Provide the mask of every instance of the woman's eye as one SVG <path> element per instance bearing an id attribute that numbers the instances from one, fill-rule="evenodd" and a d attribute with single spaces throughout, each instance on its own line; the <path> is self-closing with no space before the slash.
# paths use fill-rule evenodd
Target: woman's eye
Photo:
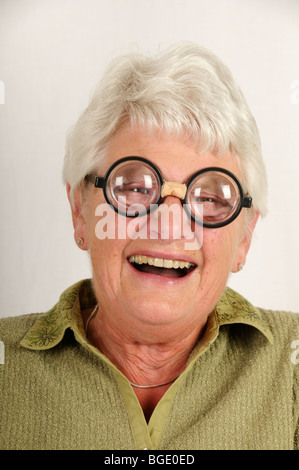
<path id="1" fill-rule="evenodd" d="M 150 194 L 150 190 L 149 190 L 145 188 L 142 188 L 134 187 L 132 188 L 128 188 L 129 191 L 143 194 Z"/>
<path id="2" fill-rule="evenodd" d="M 217 202 L 214 199 L 206 197 L 199 197 L 195 199 L 197 200 L 195 201 L 200 202 Z"/>
<path id="3" fill-rule="evenodd" d="M 216 197 L 215 198 L 213 197 L 204 196 L 202 197 L 197 197 L 196 199 L 196 203 L 208 203 L 215 206 L 216 207 L 225 207 L 229 206 L 229 201 L 228 201 L 224 199 L 220 199 Z"/>
<path id="4" fill-rule="evenodd" d="M 125 195 L 129 198 L 141 196 L 150 196 L 150 198 L 153 194 L 153 188 L 147 188 L 141 185 L 142 186 L 127 185 L 124 185 L 117 187 L 114 189 L 114 193 L 120 195 Z"/>
<path id="5" fill-rule="evenodd" d="M 225 202 L 216 198 L 210 197 L 197 197 L 196 200 L 197 203 L 204 203 L 221 204 L 221 205 Z"/>

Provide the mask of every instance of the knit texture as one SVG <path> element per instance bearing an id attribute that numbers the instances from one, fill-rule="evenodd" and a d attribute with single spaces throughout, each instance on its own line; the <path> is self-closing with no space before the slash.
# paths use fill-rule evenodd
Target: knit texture
<path id="1" fill-rule="evenodd" d="M 168 390 L 158 404 L 148 425 L 135 394 L 127 379 L 103 356 L 86 342 L 81 326 L 71 327 L 74 304 L 80 307 L 82 290 L 94 301 L 85 282 L 72 290 L 73 303 L 68 304 L 68 315 L 64 318 L 61 310 L 65 295 L 58 304 L 65 329 L 56 345 L 42 344 L 24 348 L 24 337 L 38 338 L 32 334 L 37 321 L 48 322 L 45 314 L 34 314 L 0 320 L 0 339 L 5 345 L 5 364 L 0 364 L 0 421 L 0 449 L 90 449 L 129 450 L 142 448 L 167 450 L 194 449 L 247 449 L 252 450 L 273 449 L 280 450 L 299 449 L 298 425 L 299 413 L 299 366 L 294 359 L 293 341 L 299 340 L 299 315 L 286 312 L 274 312 L 254 308 L 239 295 L 230 290 L 226 292 L 213 321 L 192 354 L 187 369 Z M 244 321 L 249 307 L 253 319 L 251 324 Z M 227 317 L 227 305 L 231 310 L 231 318 Z M 49 332 L 44 330 L 44 342 Z M 236 312 L 239 308 L 240 312 L 239 321 Z M 273 344 L 269 339 L 273 334 Z"/>

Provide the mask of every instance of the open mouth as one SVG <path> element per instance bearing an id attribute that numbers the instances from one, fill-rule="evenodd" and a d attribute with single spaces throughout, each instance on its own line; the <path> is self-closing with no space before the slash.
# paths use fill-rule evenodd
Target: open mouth
<path id="1" fill-rule="evenodd" d="M 134 255 L 129 257 L 129 261 L 134 268 L 141 272 L 161 276 L 173 278 L 180 278 L 184 277 L 193 271 L 196 266 L 195 264 L 187 261 L 169 259 L 148 257 L 144 255 Z"/>

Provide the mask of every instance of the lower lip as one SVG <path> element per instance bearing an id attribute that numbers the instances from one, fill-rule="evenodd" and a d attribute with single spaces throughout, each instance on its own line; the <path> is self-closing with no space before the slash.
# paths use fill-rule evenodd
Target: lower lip
<path id="1" fill-rule="evenodd" d="M 194 269 L 189 273 L 182 277 L 177 278 L 159 275 L 154 274 L 150 273 L 146 273 L 138 270 L 127 260 L 127 264 L 128 263 L 131 270 L 144 281 L 147 280 L 147 281 L 157 283 L 161 285 L 165 285 L 165 284 L 169 285 L 181 283 L 190 278 L 195 271 L 195 269 Z"/>

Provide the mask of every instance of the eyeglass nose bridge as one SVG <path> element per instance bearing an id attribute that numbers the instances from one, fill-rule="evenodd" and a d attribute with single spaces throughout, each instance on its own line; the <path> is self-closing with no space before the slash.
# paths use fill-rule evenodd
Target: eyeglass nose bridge
<path id="1" fill-rule="evenodd" d="M 184 200 L 186 194 L 187 188 L 186 184 L 184 184 L 177 182 L 172 182 L 164 181 L 164 182 L 161 189 L 161 198 L 163 198 L 167 196 L 174 196 Z"/>

